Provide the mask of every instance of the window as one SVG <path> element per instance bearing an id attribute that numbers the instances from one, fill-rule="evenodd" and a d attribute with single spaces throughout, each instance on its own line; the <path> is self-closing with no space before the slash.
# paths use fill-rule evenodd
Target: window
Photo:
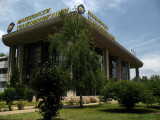
<path id="1" fill-rule="evenodd" d="M 127 80 L 126 65 L 126 63 L 125 62 L 121 62 L 121 70 L 122 80 Z"/>

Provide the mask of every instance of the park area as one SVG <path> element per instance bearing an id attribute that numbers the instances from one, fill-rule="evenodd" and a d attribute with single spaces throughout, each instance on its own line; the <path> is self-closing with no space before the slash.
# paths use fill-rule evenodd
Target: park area
<path id="1" fill-rule="evenodd" d="M 60 113 L 58 117 L 55 118 L 58 120 L 159 120 L 160 118 L 160 105 L 156 104 L 148 106 L 147 106 L 144 104 L 140 103 L 135 105 L 135 106 L 130 112 L 125 109 L 126 108 L 122 106 L 116 102 L 113 102 L 109 103 L 92 103 L 84 104 L 84 106 L 85 107 L 81 108 L 77 105 L 73 105 L 65 104 L 63 108 L 60 111 Z M 18 111 L 16 112 L 19 114 L 1 115 L 0 114 L 0 119 L 7 119 L 5 120 L 12 119 L 19 119 L 26 120 L 39 119 L 37 120 L 43 119 L 43 117 L 42 115 L 38 113 L 38 109 L 34 108 L 27 109 L 30 110 L 35 110 L 35 112 L 23 113 L 18 113 L 18 112 L 26 110 L 27 108 L 23 110 L 16 110 L 16 109 L 10 112 Z M 31 102 L 33 103 L 26 102 L 26 107 L 29 106 L 35 106 L 36 102 Z M 14 108 L 14 103 L 13 106 Z"/>

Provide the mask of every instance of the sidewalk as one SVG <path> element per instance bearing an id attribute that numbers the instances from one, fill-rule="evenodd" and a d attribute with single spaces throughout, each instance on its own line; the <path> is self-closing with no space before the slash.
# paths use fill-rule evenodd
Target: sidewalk
<path id="1" fill-rule="evenodd" d="M 23 113 L 34 112 L 38 110 L 39 109 L 36 109 L 32 106 L 28 106 L 24 107 L 24 110 L 18 110 L 18 108 L 17 107 L 13 107 L 13 110 L 11 111 L 6 111 L 0 112 L 0 116 L 4 115 L 15 114 Z"/>
<path id="2" fill-rule="evenodd" d="M 12 111 L 8 111 L 0 112 L 0 116 L 14 114 L 26 113 L 38 111 L 39 109 L 36 108 L 36 109 L 32 106 L 26 106 L 25 108 L 24 106 L 24 110 L 18 110 L 18 108 L 17 107 L 13 107 L 13 110 Z M 79 107 L 79 105 L 64 105 L 63 108 L 68 108 Z M 100 103 L 91 103 L 89 104 L 85 104 L 82 106 L 89 106 L 93 105 L 97 105 Z"/>

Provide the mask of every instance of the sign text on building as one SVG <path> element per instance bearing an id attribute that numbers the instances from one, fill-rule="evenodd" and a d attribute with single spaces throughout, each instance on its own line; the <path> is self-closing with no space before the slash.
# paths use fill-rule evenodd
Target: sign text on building
<path id="1" fill-rule="evenodd" d="M 40 23 L 47 20 L 51 19 L 60 15 L 61 12 L 65 13 L 64 14 L 68 13 L 69 8 L 63 9 L 59 11 L 55 12 L 57 13 L 47 14 L 50 13 L 51 8 L 44 10 L 35 14 L 33 14 L 29 16 L 22 19 L 18 20 L 17 25 L 17 30 L 20 30 L 27 27 L 31 26 L 35 24 Z M 43 17 L 40 17 L 41 16 Z"/>

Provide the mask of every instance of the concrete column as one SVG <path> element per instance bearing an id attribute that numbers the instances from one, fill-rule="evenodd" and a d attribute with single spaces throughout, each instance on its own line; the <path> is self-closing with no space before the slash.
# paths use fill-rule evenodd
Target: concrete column
<path id="1" fill-rule="evenodd" d="M 136 72 L 136 80 L 138 83 L 139 79 L 139 68 L 135 68 Z"/>
<path id="2" fill-rule="evenodd" d="M 9 56 L 9 60 L 8 73 L 8 81 L 7 81 L 9 85 L 10 83 L 10 77 L 12 73 L 12 71 L 14 67 L 16 64 L 16 57 L 15 59 L 16 53 L 16 46 L 12 46 L 10 47 Z"/>
<path id="3" fill-rule="evenodd" d="M 104 49 L 103 52 L 103 66 L 105 75 L 109 78 L 109 53 L 107 49 Z"/>
<path id="4" fill-rule="evenodd" d="M 17 52 L 18 52 L 17 56 L 18 62 L 17 60 L 18 64 L 17 62 L 18 66 L 20 73 L 20 81 L 24 80 L 23 79 L 23 65 L 24 51 L 24 45 L 19 45 L 18 48 Z"/>
<path id="5" fill-rule="evenodd" d="M 127 80 L 130 80 L 130 63 L 128 61 L 126 64 L 126 68 Z"/>
<path id="6" fill-rule="evenodd" d="M 119 58 L 117 58 L 117 81 L 122 80 L 121 73 L 121 59 Z"/>

